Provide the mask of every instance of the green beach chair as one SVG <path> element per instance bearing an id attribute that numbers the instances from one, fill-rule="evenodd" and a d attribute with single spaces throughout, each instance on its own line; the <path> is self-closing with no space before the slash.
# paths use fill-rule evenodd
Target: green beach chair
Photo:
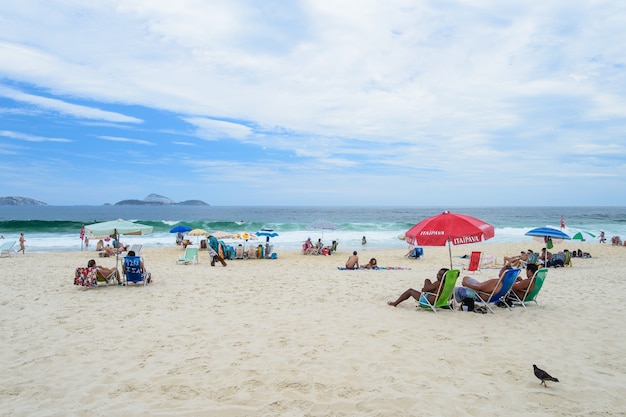
<path id="1" fill-rule="evenodd" d="M 537 270 L 531 279 L 533 280 L 526 291 L 524 295 L 521 300 L 512 290 L 510 294 L 514 299 L 516 303 L 522 305 L 525 310 L 526 308 L 526 303 L 534 302 L 539 305 L 536 299 L 544 283 L 548 270 L 547 268 L 542 268 Z M 532 290 L 528 290 L 532 288 Z"/>
<path id="2" fill-rule="evenodd" d="M 442 280 L 437 293 L 430 293 L 426 292 L 422 294 L 418 303 L 418 308 L 423 308 L 430 309 L 436 313 L 438 308 L 452 309 L 451 305 L 452 301 L 452 297 L 457 280 L 460 274 L 460 270 L 448 270 Z M 429 295 L 435 295 L 440 294 L 432 305 L 428 299 Z"/>
<path id="3" fill-rule="evenodd" d="M 177 260 L 177 264 L 190 264 L 194 262 L 194 259 L 196 264 L 198 263 L 198 254 L 199 248 L 195 247 L 187 247 L 185 250 L 184 254 Z"/>

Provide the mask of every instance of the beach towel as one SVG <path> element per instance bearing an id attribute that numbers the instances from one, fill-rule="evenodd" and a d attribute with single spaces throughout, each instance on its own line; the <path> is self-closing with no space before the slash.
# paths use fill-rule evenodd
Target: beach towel
<path id="1" fill-rule="evenodd" d="M 393 267 L 389 266 L 387 267 L 383 267 L 373 268 L 369 269 L 361 267 L 356 269 L 353 268 L 337 267 L 338 270 L 369 270 L 373 271 L 380 270 L 409 270 L 412 268 L 398 267 Z"/>

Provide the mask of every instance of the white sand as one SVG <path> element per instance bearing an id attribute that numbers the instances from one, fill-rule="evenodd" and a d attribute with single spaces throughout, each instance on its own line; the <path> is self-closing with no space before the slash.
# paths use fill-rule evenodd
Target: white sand
<path id="1" fill-rule="evenodd" d="M 626 281 L 624 271 L 626 248 L 592 244 L 568 245 L 592 252 L 593 259 L 574 259 L 574 268 L 551 269 L 539 298 L 540 307 L 497 309 L 495 314 L 417 311 L 412 299 L 395 308 L 386 305 L 408 287 L 420 288 L 424 278 L 432 278 L 440 267 L 448 265 L 447 248 L 425 248 L 425 260 L 403 259 L 404 251 L 357 249 L 363 262 L 375 255 L 381 266 L 404 266 L 412 270 L 380 271 L 339 271 L 336 267 L 343 264 L 352 248 L 343 248 L 332 256 L 310 256 L 281 252 L 278 260 L 230 260 L 227 267 L 210 267 L 206 252 L 198 265 L 175 265 L 181 249 L 144 249 L 147 267 L 153 272 L 155 283 L 146 287 L 102 287 L 87 289 L 72 286 L 75 267 L 85 265 L 93 253 L 29 254 L 0 259 L 0 327 L 0 416 L 123 416 L 127 415 L 240 416 L 458 416 L 489 415 L 526 416 L 621 415 L 626 411 L 625 307 Z M 528 248 L 539 249 L 536 242 L 453 247 L 454 256 L 478 250 L 502 257 Z M 532 374 L 533 362 L 561 380 L 544 388 Z M 475 275 L 482 280 L 497 275 L 494 269 Z M 99 263 L 113 267 L 115 259 L 96 259 Z"/>

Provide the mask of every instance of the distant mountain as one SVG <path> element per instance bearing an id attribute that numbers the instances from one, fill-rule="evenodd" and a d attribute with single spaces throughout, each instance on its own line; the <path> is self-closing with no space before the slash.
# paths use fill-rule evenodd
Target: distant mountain
<path id="1" fill-rule="evenodd" d="M 10 196 L 8 197 L 0 197 L 0 205 L 19 206 L 47 206 L 48 204 L 40 201 L 29 198 L 16 196 Z"/>
<path id="2" fill-rule="evenodd" d="M 116 205 L 132 205 L 155 206 L 177 205 L 190 206 L 208 206 L 210 205 L 200 200 L 188 200 L 181 202 L 175 202 L 169 198 L 161 195 L 155 194 L 150 194 L 142 200 L 133 199 L 123 200 L 114 204 Z"/>
<path id="3" fill-rule="evenodd" d="M 162 204 L 175 204 L 175 202 L 169 198 L 161 195 L 155 194 L 153 193 L 144 198 L 144 201 L 148 202 L 152 202 Z"/>

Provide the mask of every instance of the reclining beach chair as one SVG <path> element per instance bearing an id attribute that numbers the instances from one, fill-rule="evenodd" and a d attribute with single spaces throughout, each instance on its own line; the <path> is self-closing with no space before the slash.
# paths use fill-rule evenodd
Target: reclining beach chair
<path id="1" fill-rule="evenodd" d="M 526 261 L 520 260 L 520 268 L 525 268 L 529 264 L 534 264 L 538 266 L 540 253 L 538 252 L 534 252 L 530 254 L 529 254 L 528 258 Z"/>
<path id="2" fill-rule="evenodd" d="M 482 252 L 476 251 L 472 251 L 470 257 L 469 263 L 466 269 L 465 265 L 463 268 L 464 271 L 472 272 L 481 272 L 480 269 L 481 262 Z"/>
<path id="3" fill-rule="evenodd" d="M 440 286 L 437 293 L 423 293 L 418 303 L 418 307 L 423 308 L 428 308 L 437 313 L 437 308 L 452 309 L 452 296 L 456 282 L 460 274 L 460 270 L 448 270 L 441 281 Z M 429 295 L 435 295 L 439 294 L 434 303 L 431 304 L 428 299 Z"/>
<path id="4" fill-rule="evenodd" d="M 142 283 L 145 287 L 149 278 L 149 273 L 142 273 L 141 268 L 141 258 L 138 256 L 125 256 L 124 259 L 124 267 L 125 285 L 127 285 L 131 282 L 135 284 Z"/>
<path id="5" fill-rule="evenodd" d="M 520 268 L 515 268 L 507 271 L 499 280 L 502 285 L 496 285 L 490 294 L 478 291 L 473 291 L 476 293 L 475 302 L 486 306 L 491 313 L 495 313 L 489 304 L 494 304 L 500 301 L 504 302 L 510 311 L 511 307 L 505 300 L 506 296 L 510 293 L 512 293 L 511 289 L 517 278 L 520 272 Z M 487 300 L 483 300 L 478 294 L 488 295 Z"/>
<path id="6" fill-rule="evenodd" d="M 524 309 L 526 309 L 526 303 L 534 302 L 539 305 L 536 299 L 544 283 L 548 270 L 547 268 L 542 268 L 537 270 L 531 279 L 532 281 L 521 300 L 512 290 L 510 296 L 515 300 L 514 303 L 521 304 Z"/>
<path id="7" fill-rule="evenodd" d="M 94 268 L 96 273 L 96 277 L 99 282 L 105 282 L 106 284 L 107 285 L 112 284 L 116 284 L 117 282 L 118 274 L 117 276 L 118 272 L 119 271 L 115 270 L 109 273 L 109 275 L 104 275 L 98 268 Z"/>
<path id="8" fill-rule="evenodd" d="M 98 286 L 101 282 L 108 286 L 109 285 L 117 285 L 117 276 L 115 271 L 110 274 L 106 277 L 100 273 L 98 273 L 98 269 L 94 267 L 93 268 L 87 267 L 78 267 L 75 272 L 74 285 L 88 287 L 94 287 Z"/>
<path id="9" fill-rule="evenodd" d="M 0 257 L 8 257 L 12 256 L 17 253 L 12 249 L 13 247 L 16 243 L 16 241 L 8 241 L 0 245 Z"/>
<path id="10" fill-rule="evenodd" d="M 96 268 L 78 267 L 75 272 L 74 285 L 88 287 L 96 287 L 98 284 L 96 273 Z"/>
<path id="11" fill-rule="evenodd" d="M 424 252 L 422 247 L 416 247 L 411 251 L 409 252 L 408 256 L 409 258 L 418 259 L 424 256 Z"/>
<path id="12" fill-rule="evenodd" d="M 198 263 L 198 254 L 199 248 L 197 247 L 187 247 L 185 250 L 184 254 L 177 260 L 177 264 L 190 264 L 194 262 L 194 259 L 196 264 Z"/>

